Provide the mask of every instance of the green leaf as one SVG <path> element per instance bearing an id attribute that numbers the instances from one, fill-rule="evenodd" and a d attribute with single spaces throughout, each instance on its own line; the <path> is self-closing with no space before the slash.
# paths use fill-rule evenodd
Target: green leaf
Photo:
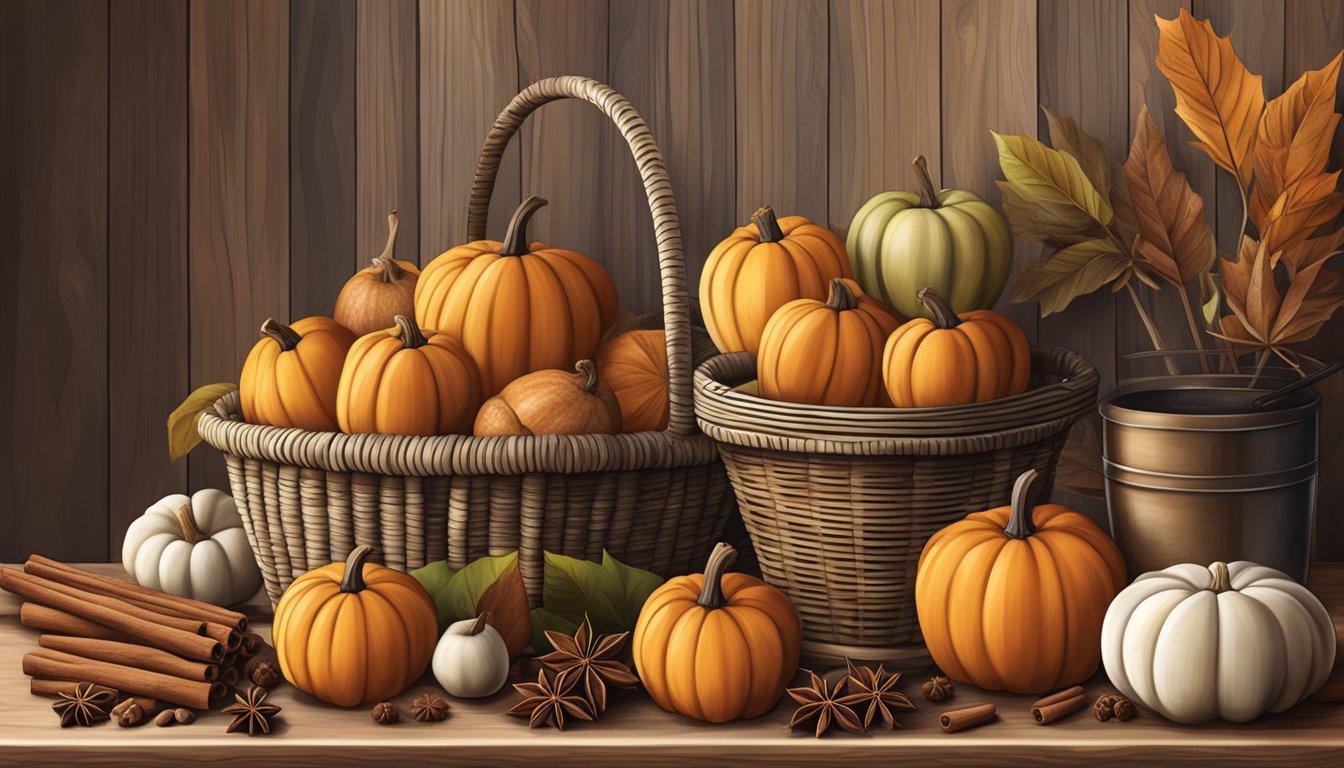
<path id="1" fill-rule="evenodd" d="M 1042 317 L 1063 310 L 1076 297 L 1093 292 L 1120 276 L 1131 264 L 1131 257 L 1120 254 L 1110 238 L 1087 241 L 1056 251 L 1045 259 L 1027 268 L 1019 277 L 1011 297 L 1012 302 L 1040 301 Z"/>
<path id="2" fill-rule="evenodd" d="M 193 391 L 167 418 L 167 432 L 170 461 L 175 461 L 188 453 L 201 442 L 201 437 L 197 429 L 197 420 L 201 413 L 213 405 L 219 398 L 238 389 L 237 385 L 230 383 L 215 383 L 202 386 Z"/>
<path id="3" fill-rule="evenodd" d="M 438 618 L 440 634 L 450 624 L 447 602 L 447 588 L 456 573 L 445 561 L 436 561 L 418 569 L 414 569 L 410 573 L 426 590 L 433 600 Z"/>
<path id="4" fill-rule="evenodd" d="M 625 565 L 604 551 L 602 564 L 545 552 L 543 605 L 547 610 L 578 625 L 587 614 L 596 632 L 605 633 L 633 630 L 644 602 L 663 580 L 647 571 Z"/>
<path id="5" fill-rule="evenodd" d="M 1001 170 L 1012 189 L 1024 200 L 1039 206 L 1065 208 L 1073 206 L 1101 225 L 1108 225 L 1113 217 L 1113 210 L 1085 174 L 1077 159 L 1066 153 L 1051 149 L 1032 137 L 1024 135 L 1003 135 L 992 132 L 997 146 Z"/>
<path id="6" fill-rule="evenodd" d="M 532 626 L 531 645 L 534 652 L 538 654 L 548 653 L 554 649 L 545 635 L 545 631 L 554 631 L 573 636 L 580 624 L 540 607 L 531 610 L 531 622 Z"/>
<path id="7" fill-rule="evenodd" d="M 449 582 L 444 591 L 444 604 L 449 622 L 456 621 L 477 616 L 477 606 L 482 596 L 511 565 L 516 565 L 518 557 L 517 552 L 512 552 L 506 555 L 482 557 L 470 563 L 458 572 Z"/>

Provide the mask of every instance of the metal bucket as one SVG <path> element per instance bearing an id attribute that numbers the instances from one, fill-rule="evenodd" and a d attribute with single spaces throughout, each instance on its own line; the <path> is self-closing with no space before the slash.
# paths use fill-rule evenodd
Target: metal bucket
<path id="1" fill-rule="evenodd" d="M 1103 466 L 1112 534 L 1125 557 L 1130 577 L 1178 563 L 1249 560 L 1281 570 L 1300 582 L 1306 582 L 1316 497 L 1319 395 L 1311 389 L 1300 390 L 1256 412 L 1250 402 L 1270 389 L 1247 389 L 1248 377 L 1211 375 L 1148 379 L 1117 389 L 1099 405 L 1103 421 Z"/>

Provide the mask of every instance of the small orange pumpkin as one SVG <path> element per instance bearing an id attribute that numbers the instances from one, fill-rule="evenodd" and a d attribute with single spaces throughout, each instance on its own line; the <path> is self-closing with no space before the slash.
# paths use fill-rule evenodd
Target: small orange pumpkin
<path id="1" fill-rule="evenodd" d="M 240 375 L 240 400 L 244 420 L 250 423 L 319 431 L 335 431 L 338 427 L 336 412 L 337 391 L 344 359 L 355 339 L 353 333 L 332 319 L 324 317 L 308 317 L 287 326 L 268 318 L 261 327 L 262 338 L 255 344 L 246 359 Z"/>
<path id="2" fill-rule="evenodd" d="M 759 716 L 772 710 L 797 668 L 801 646 L 801 626 L 793 605 L 782 592 L 747 574 L 724 573 L 737 557 L 734 547 L 721 541 L 712 551 L 703 574 L 675 577 L 654 591 L 642 608 L 633 637 L 632 657 L 649 696 L 665 710 L 716 723 Z"/>
<path id="3" fill-rule="evenodd" d="M 503 242 L 480 240 L 452 248 L 426 266 L 416 287 L 415 300 L 417 322 L 459 339 L 480 367 L 485 396 L 495 395 L 514 379 L 533 371 L 570 368 L 578 359 L 591 358 L 605 332 L 615 323 L 618 307 L 615 286 L 605 269 L 584 255 L 538 243 L 528 244 L 526 229 L 529 220 L 548 201 L 534 196 L 522 201 L 511 220 Z"/>
<path id="4" fill-rule="evenodd" d="M 901 323 L 900 318 L 884 304 L 865 295 L 854 280 L 835 278 L 830 281 L 830 294 L 826 302 L 809 299 L 799 299 L 784 305 L 772 317 L 764 330 L 758 360 L 758 381 L 761 394 L 772 399 L 829 406 L 890 406 L 881 373 L 881 358 L 886 339 Z"/>
<path id="5" fill-rule="evenodd" d="M 481 401 L 481 387 L 478 368 L 462 345 L 449 335 L 434 331 L 422 331 L 409 316 L 397 315 L 394 328 L 377 331 L 362 337 L 352 346 L 341 374 L 337 400 L 337 411 L 340 428 L 347 433 L 377 433 L 423 435 L 468 433 Z"/>
<path id="6" fill-rule="evenodd" d="M 1101 628 L 1110 602 L 1127 583 L 1124 559 L 1111 539 L 1084 515 L 1056 504 L 1029 506 L 1029 494 L 1038 472 L 1029 469 L 1016 480 L 1009 506 L 971 514 L 935 533 L 926 543 L 919 561 L 915 588 L 916 606 L 922 635 L 935 663 L 948 676 L 991 690 L 1033 693 L 1069 686 L 1089 679 L 1099 667 Z"/>
<path id="7" fill-rule="evenodd" d="M 1030 347 L 1026 336 L 1012 320 L 991 310 L 974 310 L 957 315 L 945 301 L 927 287 L 917 291 L 917 296 L 933 314 L 934 319 L 916 318 L 899 327 L 886 342 L 882 366 L 886 388 L 893 404 L 900 408 L 956 405 L 991 400 L 1019 393 L 1026 389 L 1030 379 Z"/>
<path id="8" fill-rule="evenodd" d="M 363 544 L 352 551 L 344 563 L 332 563 L 300 575 L 282 595 L 275 612 L 272 634 L 283 676 L 297 688 L 327 703 L 345 707 L 382 701 L 399 694 L 421 677 L 430 661 L 437 641 L 437 615 L 429 594 L 413 576 L 383 566 L 365 563 L 373 548 Z"/>
<path id="9" fill-rule="evenodd" d="M 700 303 L 706 326 L 716 346 L 725 352 L 744 351 L 757 352 L 765 326 L 772 315 L 784 304 L 800 298 L 825 299 L 830 278 L 852 278 L 851 264 L 843 245 L 833 233 L 801 216 L 777 217 L 771 207 L 763 207 L 753 214 L 751 224 L 737 229 L 711 251 L 703 270 L 699 288 Z"/>
<path id="10" fill-rule="evenodd" d="M 336 300 L 334 318 L 359 336 L 392 327 L 396 315 L 414 316 L 414 292 L 420 272 L 415 263 L 394 258 L 394 251 L 399 222 L 395 209 L 388 217 L 389 231 L 388 240 L 382 253 L 373 259 L 371 265 L 359 271 L 346 282 Z"/>
<path id="11" fill-rule="evenodd" d="M 476 435 L 591 434 L 611 434 L 620 432 L 622 428 L 620 405 L 611 389 L 599 377 L 594 361 L 584 359 L 578 362 L 573 373 L 557 370 L 535 371 L 512 382 L 499 394 L 489 399 L 480 409 L 475 422 L 474 431 Z"/>

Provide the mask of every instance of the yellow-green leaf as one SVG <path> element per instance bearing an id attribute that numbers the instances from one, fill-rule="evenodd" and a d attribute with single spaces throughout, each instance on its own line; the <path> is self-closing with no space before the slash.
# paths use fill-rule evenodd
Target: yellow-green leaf
<path id="1" fill-rule="evenodd" d="M 1112 162 L 1100 140 L 1082 130 L 1072 118 L 1058 115 L 1043 106 L 1041 108 L 1047 119 L 1051 144 L 1055 150 L 1066 152 L 1075 158 L 1088 178 L 1103 197 L 1109 197 L 1110 191 Z"/>
<path id="2" fill-rule="evenodd" d="M 1075 207 L 1104 227 L 1111 222 L 1113 215 L 1111 207 L 1088 178 L 1075 158 L 1069 154 L 1051 149 L 1032 137 L 1024 135 L 1003 135 L 992 132 L 997 146 L 1000 166 L 1007 182 L 1020 197 L 1029 202 L 1044 206 Z"/>
<path id="3" fill-rule="evenodd" d="M 197 427 L 197 420 L 201 413 L 210 407 L 220 398 L 229 393 L 238 389 L 237 385 L 230 383 L 216 383 L 202 386 L 193 391 L 167 418 L 168 447 L 171 461 L 175 461 L 190 452 L 201 440 Z"/>
<path id="4" fill-rule="evenodd" d="M 1060 247 L 1104 236 L 1104 229 L 1088 215 L 1072 205 L 1043 205 L 1024 199 L 1006 181 L 997 181 L 1001 194 L 1001 207 L 1011 226 L 1015 236 L 1028 241 L 1048 243 Z"/>
<path id="5" fill-rule="evenodd" d="M 1131 265 L 1132 257 L 1121 253 L 1112 240 L 1105 238 L 1079 243 L 1057 251 L 1038 263 L 1030 266 L 1019 276 L 1011 297 L 1012 302 L 1040 301 L 1042 317 L 1064 310 L 1074 298 L 1092 292 L 1118 278 Z"/>

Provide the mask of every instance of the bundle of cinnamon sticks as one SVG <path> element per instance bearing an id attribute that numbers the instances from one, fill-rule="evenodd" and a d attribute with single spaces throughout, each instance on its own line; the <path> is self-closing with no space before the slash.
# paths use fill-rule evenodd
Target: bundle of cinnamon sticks
<path id="1" fill-rule="evenodd" d="M 42 631 L 38 648 L 23 657 L 23 672 L 33 678 L 33 693 L 59 690 L 78 680 L 195 709 L 205 709 L 226 695 L 229 686 L 238 681 L 242 665 L 262 648 L 262 637 L 248 631 L 246 615 L 199 601 L 168 594 L 106 576 L 90 573 L 39 555 L 31 555 L 22 569 L 0 568 L 0 588 L 25 598 L 20 613 L 21 624 Z"/>

